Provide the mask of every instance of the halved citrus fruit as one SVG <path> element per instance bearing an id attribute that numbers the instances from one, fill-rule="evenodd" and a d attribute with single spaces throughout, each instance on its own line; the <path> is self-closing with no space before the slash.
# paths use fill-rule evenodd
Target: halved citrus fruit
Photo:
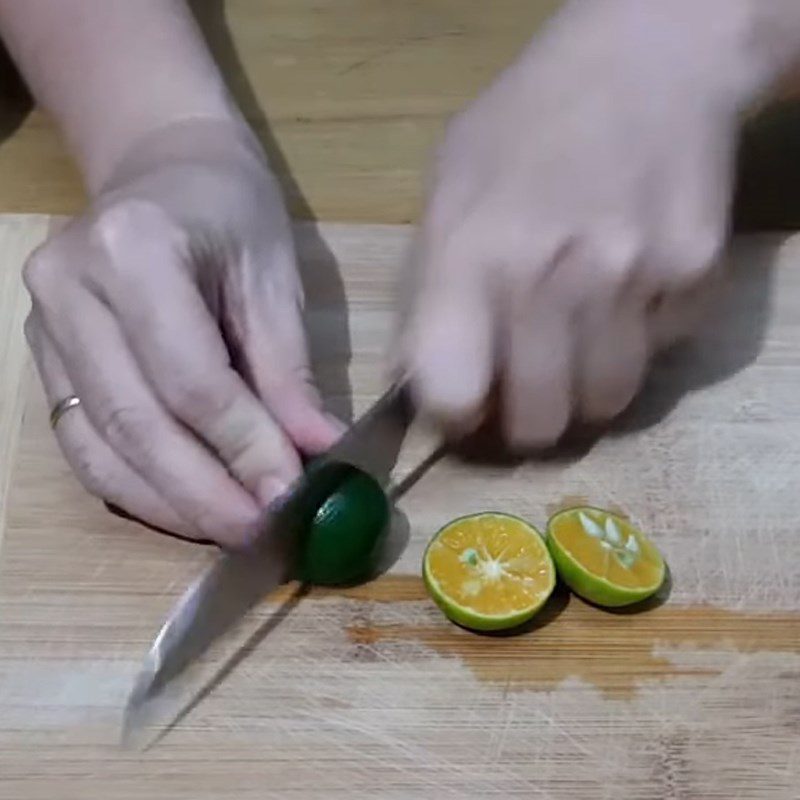
<path id="1" fill-rule="evenodd" d="M 577 594 L 598 605 L 615 607 L 627 605 L 647 599 L 658 591 L 665 578 L 665 565 L 661 554 L 645 535 L 626 520 L 608 511 L 587 507 L 562 510 L 548 521 L 547 543 L 561 578 Z"/>
<path id="2" fill-rule="evenodd" d="M 556 580 L 555 568 L 543 538 L 536 529 L 521 519 L 501 513 L 482 513 L 456 519 L 440 530 L 428 545 L 423 560 L 423 578 L 432 598 L 448 618 L 467 628 L 484 631 L 508 629 L 525 623 L 539 610 L 553 591 Z"/>

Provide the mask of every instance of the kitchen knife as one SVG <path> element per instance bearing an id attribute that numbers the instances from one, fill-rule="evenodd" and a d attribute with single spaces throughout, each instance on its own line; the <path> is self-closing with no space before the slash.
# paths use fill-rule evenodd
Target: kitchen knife
<path id="1" fill-rule="evenodd" d="M 123 742 L 130 743 L 137 739 L 145 728 L 168 715 L 178 715 L 192 699 L 186 695 L 189 668 L 210 646 L 274 589 L 292 578 L 305 532 L 318 508 L 336 488 L 347 465 L 352 465 L 368 473 L 385 488 L 412 416 L 412 409 L 406 385 L 392 386 L 326 453 L 319 457 L 287 492 L 267 509 L 260 533 L 247 549 L 223 552 L 205 573 L 186 591 L 173 608 L 147 654 L 128 700 L 123 721 Z"/>

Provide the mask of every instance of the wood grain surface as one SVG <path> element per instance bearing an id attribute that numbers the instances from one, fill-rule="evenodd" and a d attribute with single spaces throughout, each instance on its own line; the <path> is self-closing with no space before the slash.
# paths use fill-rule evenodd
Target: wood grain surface
<path id="1" fill-rule="evenodd" d="M 7 495 L 12 466 L 15 461 L 20 427 L 24 409 L 23 375 L 27 359 L 27 351 L 23 334 L 23 324 L 29 308 L 29 301 L 22 282 L 21 265 L 29 253 L 45 236 L 49 222 L 47 216 L 25 215 L 5 215 L 0 230 L 0 326 L 0 545 L 2 545 Z"/>
<path id="2" fill-rule="evenodd" d="M 121 711 L 140 660 L 172 602 L 211 557 L 209 549 L 158 535 L 110 515 L 78 487 L 56 449 L 39 387 L 28 373 L 21 388 L 25 408 L 16 455 L 6 459 L 12 478 L 0 563 L 0 797 L 4 800 L 271 798 L 488 798 L 762 800 L 797 798 L 800 775 L 800 542 L 797 530 L 797 488 L 800 428 L 800 238 L 738 238 L 731 254 L 731 285 L 700 341 L 661 361 L 641 401 L 610 435 L 544 460 L 500 463 L 434 456 L 438 443 L 422 428 L 413 429 L 394 473 L 405 484 L 384 576 L 348 591 L 316 591 L 300 596 L 289 586 L 271 598 L 201 664 L 201 676 L 211 674 L 243 643 L 247 652 L 220 684 L 155 746 L 142 754 L 117 745 Z M 506 509 L 541 525 L 553 509 L 582 501 L 618 508 L 649 530 L 671 564 L 672 586 L 666 601 L 636 615 L 605 613 L 559 591 L 531 629 L 514 638 L 478 637 L 448 624 L 426 596 L 418 576 L 423 546 L 440 525 L 455 515 L 490 507 Z M 309 293 L 309 327 L 319 373 L 329 402 L 340 413 L 364 408 L 381 391 L 384 348 L 391 328 L 391 289 L 410 234 L 403 226 L 299 226 L 298 241 Z M 42 235 L 42 222 L 0 222 L 1 275 L 18 270 L 24 248 Z M 2 362 L 2 402 L 19 388 Z"/>
<path id="3" fill-rule="evenodd" d="M 425 167 L 444 121 L 489 82 L 516 54 L 560 0 L 493 0 L 490 11 L 484 0 L 194 0 L 193 8 L 238 102 L 264 142 L 281 177 L 294 215 L 329 220 L 408 223 L 416 218 Z M 47 117 L 31 109 L 7 78 L 8 90 L 0 93 L 0 210 L 72 214 L 84 201 L 78 176 Z"/>
<path id="4" fill-rule="evenodd" d="M 369 223 L 413 223 L 418 219 L 427 167 L 446 120 L 490 83 L 561 4 L 560 0 L 403 0 L 191 0 L 195 14 L 234 95 L 264 145 L 279 176 L 292 214 L 297 218 Z M 85 201 L 78 174 L 47 117 L 33 107 L 7 59 L 0 53 L 0 212 L 74 213 Z M 798 229 L 800 220 L 800 73 L 787 79 L 780 95 L 793 101 L 770 110 L 750 125 L 741 152 L 735 217 L 741 229 Z"/>

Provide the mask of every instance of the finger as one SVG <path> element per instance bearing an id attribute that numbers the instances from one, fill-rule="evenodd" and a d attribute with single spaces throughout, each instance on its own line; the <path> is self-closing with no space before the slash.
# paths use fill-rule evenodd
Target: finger
<path id="1" fill-rule="evenodd" d="M 517 447 L 534 448 L 546 446 L 555 442 L 566 429 L 572 413 L 573 365 L 573 346 L 569 312 L 547 290 L 546 285 L 540 287 L 532 298 L 529 292 L 517 292 L 510 302 L 505 370 L 503 378 L 506 434 L 511 444 Z"/>
<path id="2" fill-rule="evenodd" d="M 325 413 L 311 371 L 302 314 L 302 290 L 299 284 L 293 251 L 265 247 L 258 253 L 244 252 L 241 257 L 247 262 L 242 265 L 242 273 L 251 280 L 244 288 L 240 343 L 250 382 L 273 416 L 297 448 L 310 455 L 321 453 L 333 444 L 343 432 L 343 426 Z"/>
<path id="3" fill-rule="evenodd" d="M 108 295 L 140 366 L 162 403 L 216 452 L 229 471 L 265 505 L 300 474 L 301 464 L 295 448 L 270 414 L 230 364 L 230 357 L 216 322 L 181 260 L 189 257 L 185 235 L 157 208 L 142 204 L 111 210 L 98 224 L 99 235 L 107 260 L 113 264 L 116 278 L 106 284 Z M 140 236 L 141 229 L 148 232 L 146 239 Z"/>
<path id="4" fill-rule="evenodd" d="M 463 432 L 476 425 L 480 420 L 494 376 L 494 356 L 495 338 L 493 301 L 484 278 L 485 272 L 465 258 L 429 251 L 423 258 L 419 286 L 412 301 L 412 308 L 405 328 L 401 333 L 401 348 L 414 395 L 420 411 L 429 415 L 454 431 Z"/>
<path id="5" fill-rule="evenodd" d="M 47 330 L 56 345 L 76 394 L 82 398 L 81 407 L 104 440 L 122 458 L 183 518 L 209 538 L 232 545 L 242 544 L 253 536 L 258 518 L 258 508 L 255 502 L 208 450 L 172 418 L 154 396 L 141 373 L 110 311 L 91 295 L 86 292 L 80 299 L 79 311 L 65 315 L 59 321 L 59 331 Z"/>
<path id="6" fill-rule="evenodd" d="M 55 435 L 67 461 L 86 490 L 98 497 L 157 527 L 196 539 L 198 532 L 184 520 L 105 443 L 79 408 L 64 415 L 55 427 Z M 38 323 L 34 313 L 26 323 L 26 333 L 50 408 L 64 398 L 74 394 L 74 390 L 55 347 Z"/>
<path id="7" fill-rule="evenodd" d="M 648 355 L 648 343 L 643 313 L 640 307 L 619 300 L 605 301 L 586 302 L 579 315 L 580 337 L 580 354 L 578 360 L 577 393 L 581 417 L 588 421 L 599 422 L 612 419 L 629 405 L 641 384 Z"/>
<path id="8" fill-rule="evenodd" d="M 664 292 L 657 296 L 649 306 L 646 321 L 651 350 L 655 352 L 670 347 L 692 335 L 706 320 L 713 317 L 715 304 L 719 303 L 722 298 L 720 291 L 723 286 L 719 274 L 710 274 L 707 279 L 682 292 L 670 293 Z"/>
<path id="9" fill-rule="evenodd" d="M 730 197 L 733 158 L 733 150 L 728 136 L 720 135 L 702 141 L 685 150 L 683 156 L 664 180 L 663 203 L 659 216 L 659 227 L 654 233 L 648 249 L 644 272 L 655 290 L 667 296 L 692 291 L 694 287 L 705 282 L 717 271 L 729 231 Z"/>

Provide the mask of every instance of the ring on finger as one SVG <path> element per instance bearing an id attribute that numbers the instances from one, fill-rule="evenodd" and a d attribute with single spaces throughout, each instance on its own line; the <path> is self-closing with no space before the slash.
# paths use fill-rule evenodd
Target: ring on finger
<path id="1" fill-rule="evenodd" d="M 81 402 L 80 398 L 75 395 L 70 395 L 58 401 L 52 409 L 50 413 L 50 426 L 54 430 L 61 418 L 70 410 L 79 406 Z"/>

